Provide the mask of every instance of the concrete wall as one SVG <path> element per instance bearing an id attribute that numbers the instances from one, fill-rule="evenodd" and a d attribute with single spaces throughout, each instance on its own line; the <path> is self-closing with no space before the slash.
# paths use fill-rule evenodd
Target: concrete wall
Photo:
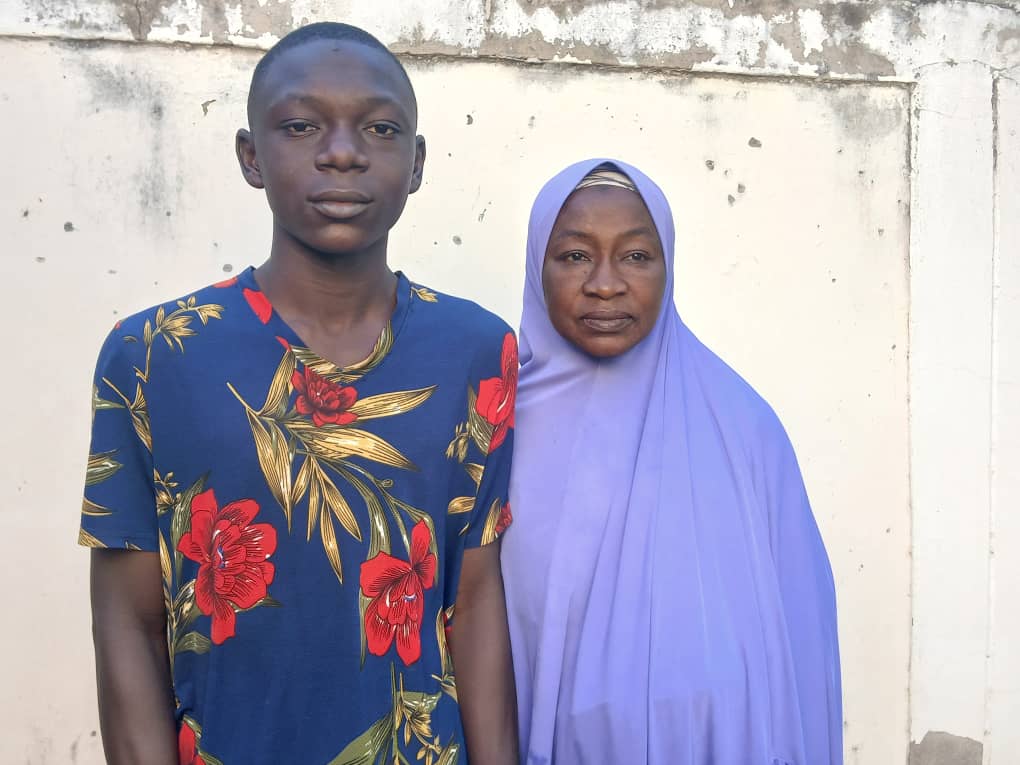
<path id="1" fill-rule="evenodd" d="M 393 263 L 427 284 L 478 299 L 514 323 L 519 315 L 526 215 L 543 180 L 569 161 L 589 155 L 616 155 L 640 165 L 663 184 L 678 218 L 678 302 L 688 323 L 774 403 L 792 433 L 837 576 L 844 661 L 847 763 L 866 765 L 1008 765 L 1020 758 L 1020 407 L 1020 11 L 1016 2 L 962 3 L 507 0 L 428 2 L 344 0 L 5 0 L 0 5 L 0 145 L 6 147 L 0 196 L 0 274 L 9 288 L 0 309 L 11 347 L 0 393 L 10 404 L 0 439 L 0 563 L 6 616 L 0 638 L 9 666 L 0 694 L 0 763 L 100 763 L 87 600 L 87 554 L 73 547 L 87 445 L 89 382 L 97 346 L 115 318 L 264 259 L 270 222 L 263 199 L 242 183 L 232 152 L 232 132 L 243 123 L 247 79 L 261 49 L 304 20 L 337 19 L 364 25 L 404 55 L 422 103 L 421 130 L 430 141 L 425 186 L 411 201 L 392 241 Z"/>

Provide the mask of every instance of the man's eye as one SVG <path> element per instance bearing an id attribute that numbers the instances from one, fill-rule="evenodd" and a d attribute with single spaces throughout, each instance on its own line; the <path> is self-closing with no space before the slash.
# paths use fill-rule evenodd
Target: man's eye
<path id="1" fill-rule="evenodd" d="M 395 135 L 400 132 L 398 128 L 389 124 L 376 124 L 369 127 L 369 131 L 377 135 L 387 137 Z"/>
<path id="2" fill-rule="evenodd" d="M 314 130 L 314 126 L 307 122 L 300 121 L 296 121 L 285 124 L 284 128 L 290 135 L 301 135 L 306 134 Z"/>

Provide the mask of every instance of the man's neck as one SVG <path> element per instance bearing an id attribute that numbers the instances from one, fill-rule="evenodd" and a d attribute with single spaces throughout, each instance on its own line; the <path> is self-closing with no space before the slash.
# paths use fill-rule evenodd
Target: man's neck
<path id="1" fill-rule="evenodd" d="M 372 323 L 381 316 L 388 318 L 392 312 L 396 279 L 386 262 L 386 240 L 363 252 L 333 257 L 318 255 L 303 248 L 284 246 L 275 238 L 270 258 L 254 272 L 257 282 L 277 311 L 290 323 L 312 326 L 326 333 L 342 332 L 355 327 L 367 320 Z"/>

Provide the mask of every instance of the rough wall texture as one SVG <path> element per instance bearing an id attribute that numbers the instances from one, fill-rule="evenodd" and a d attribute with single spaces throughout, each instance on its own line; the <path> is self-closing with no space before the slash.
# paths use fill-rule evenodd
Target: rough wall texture
<path id="1" fill-rule="evenodd" d="M 995 70 L 1011 66 L 1020 54 L 1020 23 L 1017 0 L 985 3 L 952 3 L 791 0 L 703 0 L 694 3 L 671 0 L 461 0 L 449 3 L 355 0 L 10 0 L 0 12 L 0 30 L 19 35 L 47 35 L 124 40 L 265 46 L 295 26 L 322 19 L 342 19 L 371 28 L 397 51 L 418 55 L 488 56 L 528 61 L 566 60 L 602 64 L 718 71 L 861 78 L 914 79 L 917 68 L 941 61 L 979 60 Z"/>
<path id="2" fill-rule="evenodd" d="M 36 400 L 14 408 L 2 437 L 0 541 L 3 580 L 36 582 L 9 596 L 12 612 L 33 615 L 35 628 L 2 632 L 5 653 L 21 657 L 0 694 L 0 708 L 14 733 L 0 740 L 0 762 L 99 763 L 82 557 L 69 552 L 88 425 L 83 397 L 98 341 L 113 318 L 260 259 L 269 226 L 262 202 L 238 182 L 229 144 L 242 115 L 248 73 L 262 50 L 306 20 L 340 19 L 365 26 L 406 57 L 422 97 L 422 124 L 431 144 L 427 180 L 394 236 L 395 262 L 423 281 L 479 299 L 513 321 L 519 309 L 523 232 L 530 196 L 548 173 L 576 155 L 623 154 L 662 178 L 678 213 L 684 278 L 677 291 L 686 318 L 773 401 L 791 428 L 836 569 L 845 670 L 847 763 L 863 765 L 1010 765 L 1020 761 L 1020 555 L 1020 481 L 1020 75 L 1020 3 L 610 0 L 459 0 L 447 2 L 352 0 L 5 0 L 0 12 L 0 103 L 11 118 L 0 125 L 12 182 L 0 196 L 0 276 L 19 287 L 0 306 L 6 326 L 26 325 L 16 357 L 36 369 Z M 21 401 L 25 389 L 14 379 L 0 387 L 4 400 Z"/>

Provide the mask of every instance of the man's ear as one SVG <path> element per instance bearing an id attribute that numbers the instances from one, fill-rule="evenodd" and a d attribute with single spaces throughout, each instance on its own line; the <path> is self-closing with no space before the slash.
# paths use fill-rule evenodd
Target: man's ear
<path id="1" fill-rule="evenodd" d="M 414 167 L 410 187 L 409 193 L 415 193 L 421 187 L 423 176 L 423 171 L 426 155 L 426 144 L 424 136 L 418 135 L 415 140 L 416 141 Z"/>
<path id="2" fill-rule="evenodd" d="M 250 186 L 259 189 L 263 189 L 264 185 L 256 154 L 256 149 L 253 136 L 249 130 L 242 128 L 236 134 L 235 148 L 243 177 Z"/>

